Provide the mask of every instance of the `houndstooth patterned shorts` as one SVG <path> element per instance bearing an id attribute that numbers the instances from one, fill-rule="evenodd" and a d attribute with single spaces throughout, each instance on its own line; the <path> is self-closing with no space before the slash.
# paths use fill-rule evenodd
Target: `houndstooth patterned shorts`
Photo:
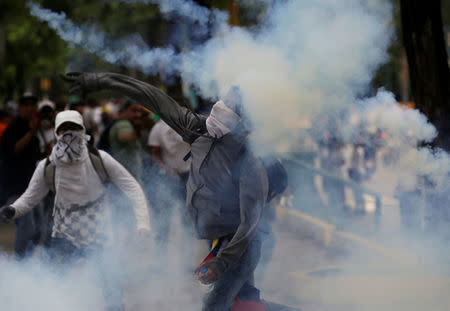
<path id="1" fill-rule="evenodd" d="M 105 194 L 96 199 L 83 205 L 73 204 L 68 207 L 55 206 L 54 215 L 54 224 L 52 236 L 59 238 L 64 238 L 72 242 L 74 246 L 86 248 L 95 248 L 99 246 L 104 245 L 107 239 L 106 228 L 105 201 Z"/>

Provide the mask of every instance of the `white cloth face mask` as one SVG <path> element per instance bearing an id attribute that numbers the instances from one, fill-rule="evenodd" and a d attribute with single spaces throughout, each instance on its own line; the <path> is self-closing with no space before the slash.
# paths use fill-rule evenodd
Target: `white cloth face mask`
<path id="1" fill-rule="evenodd" d="M 212 136 L 216 138 L 220 138 L 224 136 L 234 129 L 240 121 L 240 117 L 233 111 L 225 105 L 223 101 L 218 101 L 213 107 L 210 114 L 206 120 L 206 125 L 208 133 Z"/>
<path id="2" fill-rule="evenodd" d="M 60 135 L 57 136 L 57 142 L 54 147 L 51 155 L 49 159 L 56 162 L 54 163 L 71 163 L 78 162 L 82 161 L 86 159 L 88 155 L 87 143 L 91 137 L 85 134 L 81 131 L 67 131 Z"/>

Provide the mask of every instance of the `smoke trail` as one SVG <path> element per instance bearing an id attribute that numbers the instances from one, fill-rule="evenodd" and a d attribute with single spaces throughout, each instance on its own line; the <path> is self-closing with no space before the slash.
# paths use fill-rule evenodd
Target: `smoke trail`
<path id="1" fill-rule="evenodd" d="M 38 4 L 30 1 L 26 3 L 30 10 L 31 14 L 48 23 L 49 27 L 55 30 L 62 39 L 70 44 L 81 46 L 90 52 L 96 54 L 108 62 L 119 64 L 131 67 L 137 67 L 147 73 L 152 73 L 163 72 L 164 74 L 171 75 L 177 71 L 178 58 L 174 51 L 171 47 L 150 49 L 138 34 L 129 37 L 116 40 L 111 39 L 94 25 L 88 25 L 78 26 L 68 19 L 64 12 L 58 14 L 42 7 Z"/>

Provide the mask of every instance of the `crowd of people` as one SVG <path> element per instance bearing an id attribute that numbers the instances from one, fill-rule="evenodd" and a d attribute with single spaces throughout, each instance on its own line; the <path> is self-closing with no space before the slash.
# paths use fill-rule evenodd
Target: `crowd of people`
<path id="1" fill-rule="evenodd" d="M 59 100 L 55 102 L 26 93 L 14 104 L 10 102 L 0 115 L 0 221 L 15 221 L 16 227 L 14 254 L 19 261 L 34 255 L 37 244 L 42 244 L 51 265 L 66 267 L 79 258 L 95 257 L 96 269 L 108 310 L 124 310 L 121 280 L 117 250 L 134 240 L 144 243 L 152 231 L 156 249 L 154 261 L 162 263 L 160 270 L 167 264 L 170 227 L 175 210 L 181 215 L 183 255 L 192 256 L 190 241 L 194 236 L 208 241 L 211 251 L 194 271 L 201 284 L 213 284 L 213 290 L 204 297 L 203 310 L 265 310 L 254 282 L 254 272 L 260 260 L 262 243 L 268 256 L 262 260 L 266 264 L 274 243 L 270 224 L 274 217 L 273 209 L 267 208 L 273 198 L 284 192 L 287 186 L 287 175 L 281 162 L 274 157 L 261 158 L 250 149 L 248 141 L 252 128 L 238 87 L 231 88 L 225 97 L 215 103 L 207 113 L 198 113 L 188 106 L 177 102 L 154 86 L 123 75 L 107 73 L 86 73 L 66 76 L 71 86 L 69 103 Z M 384 135 L 381 129 L 369 130 L 363 127 L 352 140 L 351 158 L 344 177 L 343 168 L 346 162 L 342 151 L 349 145 L 344 139 L 337 119 L 327 119 L 326 123 L 311 129 L 311 136 L 316 139 L 320 168 L 333 178 L 324 178 L 323 186 L 334 209 L 332 213 L 347 213 L 344 185 L 338 178 L 351 179 L 358 184 L 371 178 L 377 169 L 377 153 L 385 147 Z M 423 224 L 417 215 L 419 194 L 416 180 L 398 190 L 402 220 L 405 227 L 418 229 Z M 124 96 L 111 100 L 96 101 L 93 97 L 84 102 L 75 93 L 113 89 Z M 359 190 L 354 193 L 357 212 L 364 209 L 363 193 Z M 441 204 L 432 202 L 436 195 L 429 199 L 432 212 Z M 442 212 L 436 213 L 430 218 L 442 220 Z M 430 221 L 428 227 L 437 227 Z"/>
<path id="2" fill-rule="evenodd" d="M 47 98 L 39 99 L 31 94 L 23 94 L 16 106 L 9 104 L 9 110 L 2 111 L 0 133 L 1 197 L 0 220 L 7 222 L 12 220 L 16 223 L 15 258 L 20 261 L 33 255 L 34 249 L 42 241 L 51 264 L 65 267 L 78 258 L 85 258 L 102 250 L 97 270 L 108 310 L 124 310 L 120 278 L 114 268 L 107 271 L 101 258 L 108 258 L 108 266 L 117 264 L 117 244 L 126 244 L 133 238 L 144 242 L 153 230 L 159 262 L 166 262 L 171 215 L 175 209 L 180 211 L 184 231 L 183 237 L 197 237 L 211 242 L 211 252 L 194 272 L 202 284 L 214 284 L 214 288 L 204 299 L 203 310 L 247 310 L 247 302 L 259 304 L 258 310 L 264 310 L 253 275 L 261 253 L 262 236 L 270 230 L 264 218 L 264 206 L 287 187 L 287 174 L 277 158 L 261 158 L 252 153 L 247 142 L 251 129 L 241 100 L 239 88 L 233 87 L 225 98 L 213 105 L 209 115 L 198 114 L 184 105 L 180 105 L 162 91 L 146 83 L 118 74 L 83 74 L 80 76 L 65 76 L 71 84 L 71 92 L 112 88 L 128 97 L 99 103 L 94 99 L 83 101 L 73 96 L 70 104 L 55 103 Z M 104 77 L 102 85 L 96 82 L 99 75 Z"/>
<path id="3" fill-rule="evenodd" d="M 370 187 L 372 179 L 378 169 L 384 174 L 391 170 L 397 171 L 402 152 L 401 146 L 393 145 L 391 140 L 393 140 L 385 130 L 377 127 L 366 120 L 358 120 L 352 124 L 348 124 L 352 121 L 348 111 L 336 116 L 322 115 L 315 123 L 311 131 L 311 136 L 315 138 L 316 147 L 318 158 L 318 167 L 325 173 L 323 179 L 323 189 L 328 198 L 328 202 L 333 202 L 327 211 L 328 216 L 338 214 L 342 219 L 352 215 L 365 215 L 364 186 L 368 193 L 378 192 L 376 187 Z M 443 237 L 449 234 L 447 229 L 450 218 L 450 212 L 446 205 L 447 199 L 443 189 L 437 189 L 426 174 L 406 178 L 399 172 L 398 176 L 391 176 L 392 180 L 384 182 L 392 187 L 384 193 L 398 200 L 400 221 L 402 228 L 409 234 L 431 233 Z M 349 192 L 352 194 L 354 207 L 350 208 L 347 204 Z M 405 141 L 411 140 L 409 136 L 404 136 Z M 353 186 L 346 181 L 353 181 Z M 345 126 L 351 126 L 349 131 Z M 352 191 L 345 191 L 346 187 Z"/>

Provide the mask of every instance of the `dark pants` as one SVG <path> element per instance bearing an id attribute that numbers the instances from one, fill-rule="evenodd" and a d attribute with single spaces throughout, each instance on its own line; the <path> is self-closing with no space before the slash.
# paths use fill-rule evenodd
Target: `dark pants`
<path id="1" fill-rule="evenodd" d="M 17 259 L 22 259 L 33 254 L 34 249 L 40 240 L 42 227 L 43 215 L 42 206 L 38 206 L 26 214 L 20 217 L 15 220 L 16 228 L 16 234 L 14 247 L 15 255 Z"/>
<path id="2" fill-rule="evenodd" d="M 56 268 L 63 269 L 70 268 L 73 263 L 82 258 L 85 258 L 92 263 L 97 274 L 98 278 L 104 297 L 106 309 L 108 311 L 124 311 L 125 307 L 123 301 L 123 296 L 119 274 L 119 268 L 116 262 L 116 256 L 111 249 L 102 249 L 97 251 L 93 251 L 77 248 L 72 243 L 65 239 L 59 238 L 52 238 L 51 242 L 51 246 L 48 251 L 50 262 L 52 262 Z"/>
<path id="3" fill-rule="evenodd" d="M 239 297 L 243 301 L 251 300 L 254 301 L 259 301 L 259 291 L 254 286 L 254 271 L 259 261 L 261 250 L 261 241 L 259 237 L 253 239 L 244 253 L 239 260 L 223 273 L 219 277 L 214 286 L 213 290 L 205 296 L 202 311 L 229 311 L 229 310 L 235 299 L 235 297 Z"/>

